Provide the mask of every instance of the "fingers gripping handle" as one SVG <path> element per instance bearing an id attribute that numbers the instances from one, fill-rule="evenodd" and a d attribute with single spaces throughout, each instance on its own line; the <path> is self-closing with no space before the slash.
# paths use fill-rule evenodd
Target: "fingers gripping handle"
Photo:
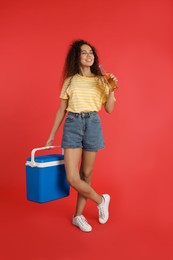
<path id="1" fill-rule="evenodd" d="M 46 150 L 56 148 L 61 148 L 61 146 L 44 146 L 46 147 L 34 148 L 31 152 L 31 163 L 34 167 L 36 163 L 35 162 L 35 153 L 38 151 L 42 150 Z M 64 154 L 63 149 L 62 150 L 62 154 Z"/>

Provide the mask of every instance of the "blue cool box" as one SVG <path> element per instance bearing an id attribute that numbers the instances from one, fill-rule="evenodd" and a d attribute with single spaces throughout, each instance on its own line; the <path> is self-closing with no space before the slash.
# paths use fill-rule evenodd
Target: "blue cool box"
<path id="1" fill-rule="evenodd" d="M 35 202 L 42 203 L 58 199 L 65 197 L 69 195 L 70 187 L 66 179 L 66 176 L 64 162 L 64 155 L 60 154 L 51 154 L 43 156 L 35 156 L 34 161 L 34 166 L 30 159 L 32 158 L 27 158 L 26 165 L 26 183 L 27 195 L 27 199 Z"/>

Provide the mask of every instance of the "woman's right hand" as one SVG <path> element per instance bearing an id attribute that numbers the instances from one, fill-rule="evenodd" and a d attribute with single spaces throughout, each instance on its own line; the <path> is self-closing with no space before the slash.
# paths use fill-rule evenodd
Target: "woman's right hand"
<path id="1" fill-rule="evenodd" d="M 51 146 L 54 140 L 54 138 L 49 137 L 49 138 L 46 143 L 45 146 Z"/>

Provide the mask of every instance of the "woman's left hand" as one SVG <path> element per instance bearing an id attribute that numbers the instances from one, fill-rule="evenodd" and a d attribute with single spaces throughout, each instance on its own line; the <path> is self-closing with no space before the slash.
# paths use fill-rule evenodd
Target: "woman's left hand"
<path id="1" fill-rule="evenodd" d="M 105 79 L 111 91 L 113 91 L 118 88 L 117 83 L 118 81 L 116 77 L 111 73 L 106 73 L 105 75 Z"/>
<path id="2" fill-rule="evenodd" d="M 115 76 L 115 75 L 111 73 L 112 74 L 109 74 L 111 79 L 113 79 L 117 84 L 118 80 Z"/>

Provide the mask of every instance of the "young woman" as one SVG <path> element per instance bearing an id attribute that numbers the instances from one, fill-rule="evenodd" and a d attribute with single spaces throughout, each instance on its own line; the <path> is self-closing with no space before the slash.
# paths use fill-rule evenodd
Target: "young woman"
<path id="1" fill-rule="evenodd" d="M 101 224 L 107 223 L 109 216 L 109 210 L 110 196 L 107 194 L 99 195 L 91 186 L 92 171 L 97 152 L 99 150 L 104 148 L 104 143 L 99 115 L 98 112 L 101 108 L 103 103 L 106 112 L 111 113 L 113 110 L 115 101 L 114 94 L 108 83 L 101 74 L 98 64 L 98 57 L 95 48 L 87 42 L 83 40 L 79 40 L 72 43 L 67 54 L 64 70 L 64 82 L 60 96 L 61 100 L 51 132 L 46 144 L 47 147 L 52 144 L 56 133 L 62 122 L 67 112 L 68 112 L 64 126 L 62 141 L 62 146 L 64 149 L 64 156 L 67 179 L 69 183 L 78 193 L 76 208 L 72 221 L 72 223 L 83 231 L 90 232 L 92 229 L 83 215 L 83 213 L 88 198 L 97 204 L 99 220 Z M 111 80 L 117 81 L 114 75 L 110 74 Z"/>

